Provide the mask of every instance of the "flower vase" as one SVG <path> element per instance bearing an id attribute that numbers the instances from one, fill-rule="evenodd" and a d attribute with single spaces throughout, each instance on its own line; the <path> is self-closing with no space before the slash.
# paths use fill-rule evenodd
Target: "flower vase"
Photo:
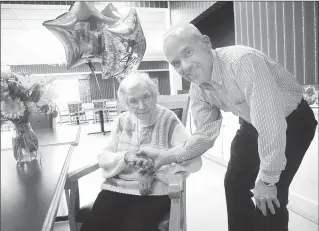
<path id="1" fill-rule="evenodd" d="M 20 123 L 18 124 L 14 123 L 14 127 L 12 139 L 13 150 L 14 156 L 17 161 L 19 164 L 27 162 L 30 162 L 36 159 L 39 145 L 37 136 L 35 132 L 32 129 L 32 128 L 30 122 Z"/>

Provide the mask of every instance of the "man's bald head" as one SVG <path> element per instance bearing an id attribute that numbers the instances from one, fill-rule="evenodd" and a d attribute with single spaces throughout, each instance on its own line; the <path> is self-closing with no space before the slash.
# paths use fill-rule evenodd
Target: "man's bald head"
<path id="1" fill-rule="evenodd" d="M 174 26 L 173 26 L 166 32 L 164 36 L 164 40 L 171 36 L 180 36 L 197 37 L 202 37 L 202 33 L 192 24 L 188 24 L 190 23 L 186 24 L 178 24 Z"/>
<path id="2" fill-rule="evenodd" d="M 204 82 L 208 82 L 211 74 L 212 68 L 212 48 L 210 40 L 208 36 L 202 34 L 194 25 L 190 24 L 180 24 L 175 26 L 174 26 L 166 33 L 164 37 L 163 50 L 167 60 L 175 69 L 178 73 L 186 79 L 195 83 L 200 84 Z"/>

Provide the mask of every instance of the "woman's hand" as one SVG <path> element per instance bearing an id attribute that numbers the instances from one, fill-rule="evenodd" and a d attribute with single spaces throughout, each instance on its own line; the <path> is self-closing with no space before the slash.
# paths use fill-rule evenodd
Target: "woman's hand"
<path id="1" fill-rule="evenodd" d="M 139 169 L 141 174 L 144 174 L 153 168 L 153 163 L 150 159 L 140 156 L 136 156 L 136 153 L 132 151 L 128 151 L 125 155 L 124 157 L 125 161 L 128 165 L 130 167 L 134 168 Z"/>
<path id="2" fill-rule="evenodd" d="M 152 185 L 155 179 L 155 175 L 153 174 L 145 174 L 141 180 L 140 179 L 139 186 L 139 191 L 141 195 L 147 195 L 151 193 L 152 191 Z"/>
<path id="3" fill-rule="evenodd" d="M 136 154 L 137 157 L 147 157 L 153 160 L 154 162 L 154 171 L 158 170 L 161 167 L 165 165 L 171 164 L 171 163 L 175 162 L 175 160 L 174 156 L 169 155 L 167 151 L 162 149 L 157 149 L 149 147 L 141 147 L 140 149 Z"/>

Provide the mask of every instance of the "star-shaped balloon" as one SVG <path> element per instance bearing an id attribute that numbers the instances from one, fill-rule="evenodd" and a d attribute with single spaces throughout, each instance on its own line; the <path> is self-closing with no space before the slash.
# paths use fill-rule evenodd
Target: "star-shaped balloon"
<path id="1" fill-rule="evenodd" d="M 110 3 L 99 13 L 90 3 L 84 2 L 75 2 L 70 8 L 68 12 L 59 16 L 53 20 L 46 21 L 42 24 L 58 37 L 64 46 L 68 69 L 85 63 L 89 65 L 93 72 L 92 64 L 97 62 L 102 64 L 102 78 L 116 77 L 118 79 L 125 77 L 131 71 L 137 69 L 144 55 L 146 47 L 146 41 L 136 10 L 132 8 L 126 16 L 121 15 L 115 7 Z"/>

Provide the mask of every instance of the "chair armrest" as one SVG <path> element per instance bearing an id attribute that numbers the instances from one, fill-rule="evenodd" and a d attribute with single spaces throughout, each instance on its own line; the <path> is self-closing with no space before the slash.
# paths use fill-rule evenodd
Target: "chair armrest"
<path id="1" fill-rule="evenodd" d="M 178 172 L 168 178 L 168 183 L 169 181 L 168 188 L 168 194 L 170 199 L 177 199 L 181 197 L 181 193 L 184 189 L 183 188 L 183 182 L 186 178 L 188 174 L 187 172 Z"/>
<path id="2" fill-rule="evenodd" d="M 73 171 L 69 173 L 68 174 L 65 186 L 65 189 L 69 189 L 72 184 L 76 181 L 82 177 L 87 175 L 95 171 L 100 168 L 98 163 L 92 163 L 94 164 L 87 165 L 83 167 Z"/>

